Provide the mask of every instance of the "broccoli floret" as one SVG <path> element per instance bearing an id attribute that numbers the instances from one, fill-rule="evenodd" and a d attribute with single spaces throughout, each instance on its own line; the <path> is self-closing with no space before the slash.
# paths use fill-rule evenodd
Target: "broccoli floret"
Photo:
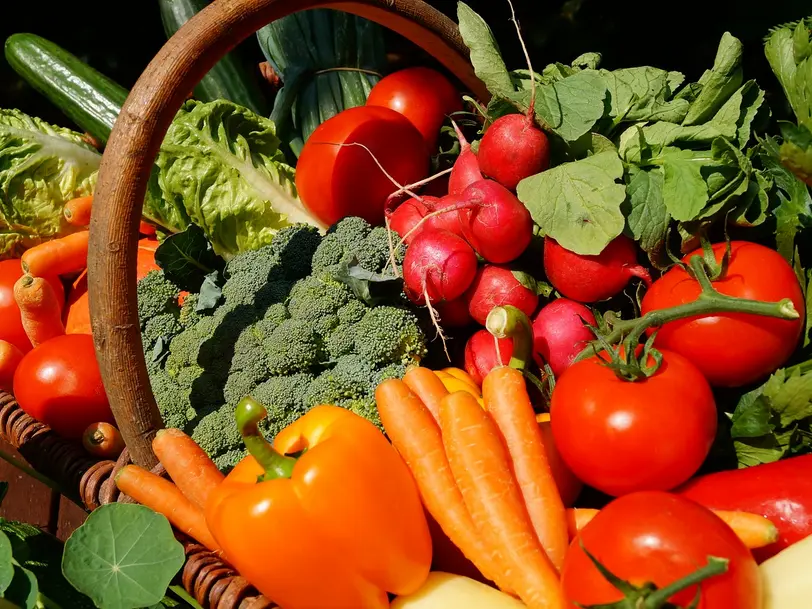
<path id="1" fill-rule="evenodd" d="M 369 310 L 359 323 L 355 325 L 355 352 L 368 361 L 376 365 L 382 365 L 390 362 L 411 363 L 417 362 L 426 354 L 425 337 L 416 317 L 406 309 L 388 306 L 379 306 Z"/>
<path id="2" fill-rule="evenodd" d="M 165 277 L 163 271 L 155 270 L 148 273 L 137 283 L 138 312 L 140 321 L 143 327 L 149 319 L 164 313 L 170 313 L 179 314 L 180 309 L 177 302 L 180 292 L 179 288 Z"/>
<path id="3" fill-rule="evenodd" d="M 321 344 L 311 324 L 304 321 L 290 319 L 282 322 L 268 337 L 263 343 L 270 374 L 275 375 L 283 375 L 305 371 L 316 365 L 321 359 Z"/>
<path id="4" fill-rule="evenodd" d="M 287 295 L 292 284 L 288 279 L 278 257 L 274 255 L 270 245 L 256 250 L 248 251 L 230 260 L 225 269 L 226 280 L 222 288 L 222 293 L 226 306 L 231 307 L 246 305 L 264 309 L 276 302 L 283 302 Z"/>
<path id="5" fill-rule="evenodd" d="M 315 322 L 325 315 L 336 315 L 340 309 L 351 300 L 351 294 L 348 288 L 342 284 L 328 280 L 324 280 L 315 276 L 311 276 L 296 283 L 291 291 L 287 307 L 290 318 L 306 321 Z"/>
<path id="6" fill-rule="evenodd" d="M 367 398 L 373 388 L 374 368 L 369 362 L 354 354 L 344 356 L 338 359 L 334 367 L 321 373 L 311 384 L 304 398 L 305 405 L 311 407 L 321 404 L 329 404 L 340 405 L 342 402 Z"/>
<path id="7" fill-rule="evenodd" d="M 359 262 L 362 267 L 372 272 L 380 273 L 388 265 L 391 256 L 390 247 L 395 248 L 398 244 L 400 238 L 397 234 L 393 234 L 391 246 L 390 245 L 390 240 L 385 227 L 374 227 L 366 238 L 362 247 L 357 253 Z M 397 265 L 402 265 L 404 255 L 406 249 L 402 246 L 395 250 L 394 258 Z"/>
<path id="8" fill-rule="evenodd" d="M 348 261 L 353 254 L 359 254 L 365 244 L 365 240 L 372 229 L 368 222 L 358 217 L 348 217 L 340 221 L 328 229 L 327 233 L 312 258 L 312 273 L 316 275 L 343 261 Z"/>
<path id="9" fill-rule="evenodd" d="M 321 238 L 317 229 L 309 225 L 300 224 L 281 229 L 274 236 L 270 246 L 271 251 L 277 258 L 281 264 L 287 278 L 291 280 L 301 279 L 311 274 L 311 261 L 314 254 L 321 242 Z"/>
<path id="10" fill-rule="evenodd" d="M 308 408 L 306 407 L 303 399 L 306 391 L 313 380 L 313 376 L 305 373 L 300 373 L 287 376 L 272 377 L 259 385 L 251 392 L 251 396 L 265 406 L 268 412 L 268 416 L 260 422 L 260 428 L 269 440 L 273 439 L 279 432 L 307 412 Z"/>
<path id="11" fill-rule="evenodd" d="M 159 338 L 169 339 L 176 334 L 182 329 L 177 317 L 174 313 L 163 313 L 156 316 L 149 318 L 144 325 L 142 332 L 142 340 L 145 352 L 151 351 Z"/>
<path id="12" fill-rule="evenodd" d="M 215 462 L 222 469 L 227 469 L 237 463 L 246 452 L 235 420 L 233 407 L 221 407 L 208 412 L 195 421 L 193 428 L 185 430 Z"/>
<path id="13" fill-rule="evenodd" d="M 374 397 L 366 397 L 366 398 L 350 401 L 339 405 L 368 420 L 375 425 L 382 431 L 384 430 L 378 414 L 377 405 Z"/>
<path id="14" fill-rule="evenodd" d="M 198 294 L 188 294 L 185 298 L 181 306 L 178 321 L 184 328 L 188 328 L 198 322 L 205 314 L 205 313 L 195 311 L 199 297 Z"/>
<path id="15" fill-rule="evenodd" d="M 367 312 L 368 308 L 365 304 L 358 300 L 352 300 L 338 310 L 338 315 L 340 323 L 345 324 L 352 324 L 361 320 Z"/>
<path id="16" fill-rule="evenodd" d="M 354 324 L 341 324 L 336 328 L 326 337 L 324 345 L 327 356 L 331 361 L 352 353 L 355 347 L 355 341 L 356 337 Z"/>
<path id="17" fill-rule="evenodd" d="M 276 324 L 276 326 L 289 317 L 287 309 L 284 304 L 278 303 L 270 306 L 264 313 L 263 319 Z"/>

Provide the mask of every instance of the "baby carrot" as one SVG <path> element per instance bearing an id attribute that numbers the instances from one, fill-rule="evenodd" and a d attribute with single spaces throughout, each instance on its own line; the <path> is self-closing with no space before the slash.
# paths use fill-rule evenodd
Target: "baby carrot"
<path id="1" fill-rule="evenodd" d="M 513 469 L 522 494 L 527 511 L 538 538 L 556 569 L 561 569 L 568 546 L 568 541 L 565 508 L 549 463 L 542 433 L 527 391 L 525 379 L 521 371 L 508 367 L 497 367 L 487 374 L 483 382 L 483 395 L 486 410 L 491 414 L 505 442 L 513 464 Z"/>
<path id="2" fill-rule="evenodd" d="M 171 478 L 181 492 L 195 505 L 204 510 L 210 494 L 224 479 L 223 475 L 199 445 L 180 429 L 164 429 L 158 431 L 152 443 L 153 450 Z"/>
<path id="3" fill-rule="evenodd" d="M 45 275 L 50 276 L 63 275 L 82 271 L 87 265 L 89 231 L 83 230 L 63 237 L 42 243 L 27 250 L 21 257 L 21 263 L 24 272 L 37 277 Z"/>
<path id="4" fill-rule="evenodd" d="M 35 347 L 49 339 L 65 334 L 65 330 L 61 315 L 62 308 L 56 293 L 46 279 L 24 275 L 16 281 L 13 289 L 15 300 L 20 311 L 23 328 L 31 344 Z"/>
<path id="5" fill-rule="evenodd" d="M 220 548 L 209 531 L 203 511 L 191 503 L 172 482 L 136 465 L 128 465 L 121 469 L 115 479 L 116 487 L 139 503 L 165 516 L 176 529 L 189 536 L 213 551 L 219 552 Z"/>
<path id="6" fill-rule="evenodd" d="M 0 340 L 0 390 L 11 393 L 13 389 L 13 379 L 16 369 L 23 357 L 22 351 L 14 345 L 4 340 Z"/>
<path id="7" fill-rule="evenodd" d="M 444 444 L 452 472 L 478 531 L 488 545 L 500 555 L 503 571 L 511 588 L 530 609 L 563 609 L 564 603 L 557 573 L 537 538 L 524 504 L 519 486 L 513 474 L 509 455 L 496 425 L 469 392 L 455 392 L 443 399 L 440 408 L 440 424 Z"/>
<path id="8" fill-rule="evenodd" d="M 64 204 L 63 213 L 66 219 L 71 225 L 83 227 L 87 227 L 90 223 L 91 211 L 93 200 L 93 196 L 85 196 L 72 199 Z"/>
<path id="9" fill-rule="evenodd" d="M 413 367 L 407 371 L 403 378 L 403 382 L 407 385 L 410 390 L 415 393 L 436 420 L 438 420 L 439 407 L 441 400 L 450 392 L 446 388 L 442 380 L 436 375 L 434 371 L 424 367 Z"/>

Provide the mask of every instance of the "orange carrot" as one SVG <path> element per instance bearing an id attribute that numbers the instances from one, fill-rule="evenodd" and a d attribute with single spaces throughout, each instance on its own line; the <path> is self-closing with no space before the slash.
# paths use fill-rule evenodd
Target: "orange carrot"
<path id="1" fill-rule="evenodd" d="M 114 426 L 106 422 L 98 422 L 88 426 L 82 436 L 82 444 L 87 452 L 102 459 L 107 459 L 114 460 L 118 458 L 126 446 L 119 430 Z"/>
<path id="2" fill-rule="evenodd" d="M 12 393 L 13 389 L 13 379 L 16 369 L 24 355 L 20 349 L 13 344 L 4 340 L 0 340 L 0 390 Z"/>
<path id="3" fill-rule="evenodd" d="M 442 400 L 440 408 L 440 424 L 444 445 L 451 469 L 472 518 L 486 544 L 499 554 L 503 572 L 511 588 L 530 609 L 562 609 L 564 605 L 557 572 L 538 540 L 524 504 L 519 486 L 513 474 L 509 455 L 496 425 L 470 393 L 461 391 L 451 394 Z"/>
<path id="4" fill-rule="evenodd" d="M 194 504 L 203 510 L 212 492 L 223 480 L 224 476 L 205 452 L 201 449 L 199 445 L 180 429 L 165 429 L 158 431 L 152 443 L 152 447 L 156 455 L 180 491 Z"/>
<path id="5" fill-rule="evenodd" d="M 147 236 L 152 236 L 156 235 L 156 230 L 155 226 L 149 223 L 142 220 L 139 226 L 139 234 Z"/>
<path id="6" fill-rule="evenodd" d="M 63 275 L 82 271 L 87 265 L 89 231 L 83 230 L 63 237 L 45 242 L 31 248 L 22 254 L 21 261 L 23 271 L 37 277 L 45 275 L 54 276 Z"/>
<path id="7" fill-rule="evenodd" d="M 221 551 L 208 528 L 203 511 L 191 503 L 172 482 L 136 465 L 128 465 L 121 469 L 115 479 L 116 487 L 139 503 L 165 516 L 176 529 L 196 540 L 211 550 L 217 552 Z"/>
<path id="8" fill-rule="evenodd" d="M 778 530 L 772 521 L 762 516 L 750 512 L 711 510 L 724 521 L 725 521 L 749 549 L 755 549 L 763 547 L 775 542 L 778 538 Z M 572 538 L 598 514 L 600 510 L 594 509 L 573 508 L 567 510 L 568 535 Z"/>
<path id="9" fill-rule="evenodd" d="M 91 211 L 93 200 L 93 196 L 83 196 L 66 202 L 63 209 L 63 213 L 66 219 L 71 225 L 85 227 L 89 226 L 91 215 Z"/>
<path id="10" fill-rule="evenodd" d="M 22 324 L 26 335 L 34 347 L 52 338 L 66 334 L 61 314 L 61 305 L 55 292 L 46 279 L 24 275 L 16 281 L 13 289 L 15 300 L 20 310 Z"/>
<path id="11" fill-rule="evenodd" d="M 451 471 L 444 449 L 439 426 L 420 398 L 402 380 L 390 379 L 378 385 L 375 396 L 381 421 L 391 442 L 407 464 L 415 479 L 424 505 L 428 511 L 446 535 L 476 567 L 483 575 L 505 591 L 509 591 L 496 554 L 485 545 L 476 528 Z"/>
<path id="12" fill-rule="evenodd" d="M 556 569 L 561 569 L 568 546 L 568 541 L 565 508 L 549 463 L 542 433 L 527 391 L 525 379 L 521 371 L 508 367 L 497 367 L 487 374 L 483 381 L 483 396 L 486 410 L 491 414 L 504 440 L 512 461 L 514 473 L 522 494 L 526 508 L 536 534 Z"/>
<path id="13" fill-rule="evenodd" d="M 415 393 L 436 420 L 438 420 L 440 402 L 449 393 L 442 381 L 432 370 L 424 367 L 413 367 L 407 371 L 403 378 L 403 381 L 411 391 Z"/>

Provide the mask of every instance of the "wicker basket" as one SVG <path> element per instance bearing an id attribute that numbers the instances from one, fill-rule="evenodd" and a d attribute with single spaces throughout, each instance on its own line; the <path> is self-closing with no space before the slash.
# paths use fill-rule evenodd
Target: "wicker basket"
<path id="1" fill-rule="evenodd" d="M 90 510 L 114 501 L 132 501 L 116 489 L 112 477 L 129 461 L 164 475 L 151 448 L 152 437 L 163 425 L 150 385 L 143 353 L 136 304 L 136 251 L 141 208 L 151 168 L 168 126 L 189 92 L 226 53 L 267 23 L 297 11 L 314 8 L 332 8 L 365 17 L 399 33 L 435 57 L 475 95 L 486 101 L 490 95 L 471 69 L 467 50 L 454 23 L 422 0 L 217 0 L 186 23 L 161 49 L 134 86 L 119 115 L 103 156 L 94 202 L 94 212 L 90 226 L 89 279 L 89 301 L 95 348 L 111 408 L 127 446 L 117 462 L 93 460 L 77 445 L 60 439 L 48 428 L 25 414 L 10 395 L 0 392 L 0 435 L 21 452 L 34 468 L 57 482 L 66 494 Z M 215 609 L 258 609 L 277 606 L 257 593 L 246 580 L 199 544 L 179 536 L 186 550 L 187 559 L 181 577 L 184 587 L 203 607 Z"/>

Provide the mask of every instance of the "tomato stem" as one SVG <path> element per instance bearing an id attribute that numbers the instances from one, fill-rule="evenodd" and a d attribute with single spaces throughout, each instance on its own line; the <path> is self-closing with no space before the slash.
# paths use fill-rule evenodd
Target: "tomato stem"
<path id="1" fill-rule="evenodd" d="M 652 593 L 646 600 L 645 605 L 646 609 L 657 609 L 666 606 L 669 598 L 682 591 L 707 579 L 726 572 L 728 567 L 729 560 L 724 558 L 720 558 L 709 556 L 707 565 L 668 585 Z"/>

